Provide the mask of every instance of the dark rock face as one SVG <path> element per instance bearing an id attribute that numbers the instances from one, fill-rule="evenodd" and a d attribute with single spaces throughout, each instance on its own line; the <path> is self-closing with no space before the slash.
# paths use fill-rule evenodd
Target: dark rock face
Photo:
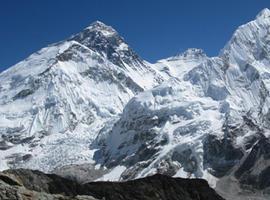
<path id="1" fill-rule="evenodd" d="M 191 173 L 195 173 L 197 169 L 198 165 L 196 158 L 193 156 L 192 155 L 192 151 L 191 149 L 187 149 L 181 152 L 175 151 L 172 155 L 172 160 L 175 161 L 179 161 L 177 162 L 182 163 L 182 168 L 183 166 L 184 171 Z"/>
<path id="2" fill-rule="evenodd" d="M 142 65 L 142 61 L 139 57 L 133 50 L 128 47 L 123 49 L 119 49 L 120 45 L 125 43 L 122 37 L 120 37 L 118 33 L 111 27 L 106 25 L 101 22 L 95 22 L 89 27 L 82 32 L 70 38 L 70 40 L 73 40 L 78 42 L 84 45 L 93 50 L 106 55 L 109 60 L 113 63 L 124 68 L 124 63 L 130 64 L 134 63 L 134 60 L 138 65 Z"/>
<path id="3" fill-rule="evenodd" d="M 34 91 L 30 89 L 26 89 L 21 91 L 13 97 L 13 100 L 25 98 L 25 97 L 34 93 Z"/>
<path id="4" fill-rule="evenodd" d="M 90 182 L 95 180 L 101 177 L 105 174 L 109 172 L 109 170 L 104 168 L 99 169 L 95 169 L 95 166 L 91 164 L 86 164 L 73 165 L 69 165 L 62 167 L 56 169 L 51 172 L 53 173 L 60 176 L 77 182 L 82 184 L 83 183 Z"/>
<path id="5" fill-rule="evenodd" d="M 21 184 L 16 180 L 10 177 L 9 176 L 4 174 L 0 174 L 0 180 L 4 182 L 9 185 L 14 186 L 20 186 Z"/>
<path id="6" fill-rule="evenodd" d="M 252 149 L 246 158 L 235 173 L 236 178 L 238 178 L 240 183 L 247 186 L 251 186 L 254 188 L 262 190 L 267 188 L 270 187 L 270 178 L 269 180 L 270 174 L 270 140 L 267 138 L 263 137 L 258 141 L 256 142 L 252 148 Z"/>
<path id="7" fill-rule="evenodd" d="M 0 150 L 6 150 L 12 147 L 12 146 L 7 144 L 6 141 L 0 141 Z"/>
<path id="8" fill-rule="evenodd" d="M 226 175 L 226 173 L 240 161 L 244 154 L 243 153 L 240 148 L 235 147 L 231 139 L 229 138 L 224 138 L 221 140 L 216 137 L 218 136 L 210 135 L 205 139 L 204 144 L 204 164 L 205 168 L 211 167 L 210 168 L 212 169 L 211 173 L 216 176 L 219 177 Z"/>
<path id="9" fill-rule="evenodd" d="M 258 146 L 261 140 L 267 140 L 263 134 L 263 130 L 247 116 L 243 116 L 243 123 L 236 127 L 229 126 L 227 122 L 223 125 L 224 138 L 219 138 L 214 135 L 209 135 L 205 138 L 204 143 L 204 167 L 212 170 L 208 171 L 216 177 L 221 177 L 227 175 L 232 172 L 231 170 L 236 167 L 242 165 L 238 170 L 242 171 L 242 173 L 247 172 L 249 165 L 253 165 L 255 161 L 250 158 L 245 158 L 245 154 L 255 148 L 255 146 Z M 240 146 L 236 145 L 236 141 L 235 136 L 237 135 L 243 137 L 243 144 Z M 267 151 L 262 151 L 260 154 L 266 156 Z M 238 178 L 242 175 L 237 175 L 241 172 L 236 172 L 236 178 Z M 255 133 L 253 134 L 247 134 L 249 130 Z M 243 159 L 247 159 L 243 165 Z"/>
<path id="10" fill-rule="evenodd" d="M 4 174 L 0 176 L 0 197 L 9 196 L 16 200 L 21 198 L 16 198 L 17 187 L 21 187 L 20 192 L 23 193 L 26 191 L 31 194 L 28 199 L 82 199 L 80 200 L 88 199 L 125 200 L 185 200 L 223 200 L 208 184 L 205 180 L 199 179 L 190 179 L 174 178 L 167 176 L 158 174 L 156 175 L 140 179 L 124 182 L 94 182 L 83 184 L 78 184 L 77 182 L 65 179 L 53 174 L 46 174 L 36 171 L 21 169 L 11 170 L 4 171 Z M 43 194 L 42 198 L 39 196 Z"/>
<path id="11" fill-rule="evenodd" d="M 193 179 L 193 180 L 177 178 L 172 178 L 168 176 L 158 174 L 153 176 L 126 182 L 115 183 L 103 182 L 95 182 L 86 184 L 85 186 L 89 191 L 93 191 L 92 195 L 98 198 L 104 198 L 110 200 L 137 200 L 141 199 L 148 200 L 160 199 L 165 200 L 190 200 L 194 199 L 207 200 L 220 200 L 224 199 L 217 195 L 213 189 L 211 189 L 205 180 Z"/>
<path id="12" fill-rule="evenodd" d="M 96 151 L 94 157 L 96 161 L 105 166 L 109 168 L 115 167 L 120 164 L 127 166 L 133 166 L 138 165 L 138 162 L 151 160 L 155 158 L 155 153 L 157 153 L 160 147 L 165 144 L 167 139 L 165 138 L 160 141 L 157 138 L 157 134 L 150 128 L 155 126 L 158 122 L 152 119 L 151 115 L 149 116 L 144 116 L 139 119 L 134 119 L 134 123 L 131 123 L 124 118 L 117 122 L 114 126 L 115 128 L 120 127 L 122 128 L 120 134 L 123 135 L 131 135 L 132 140 L 126 140 L 124 141 L 116 147 L 115 147 L 119 153 L 117 154 L 112 154 L 111 150 L 108 147 L 108 143 L 110 139 L 105 140 L 98 138 L 96 140 L 97 145 L 102 147 L 99 151 Z M 109 134 L 111 138 L 116 137 L 117 132 L 110 131 Z M 130 148 L 132 149 L 132 153 L 129 151 L 123 151 Z"/>
<path id="13" fill-rule="evenodd" d="M 104 68 L 104 69 L 97 67 L 92 67 L 80 73 L 83 77 L 86 77 L 95 81 L 98 83 L 106 81 L 113 83 L 117 85 L 118 85 L 119 89 L 125 91 L 127 88 L 135 92 L 136 94 L 143 91 L 143 87 L 142 89 L 138 84 L 125 74 L 121 72 L 113 70 L 109 68 Z M 100 64 L 102 64 L 106 61 L 103 57 L 96 55 L 92 55 L 87 48 L 81 45 L 75 44 L 73 44 L 73 45 L 63 52 L 56 57 L 57 60 L 63 62 L 71 60 L 75 61 L 79 63 L 84 61 L 84 58 L 80 55 L 87 55 L 95 60 Z M 107 45 L 111 45 L 113 44 L 109 44 Z M 102 34 L 101 36 L 98 37 L 102 37 Z M 86 37 L 85 40 L 87 39 Z M 91 43 L 93 46 L 92 42 Z"/>
<path id="14" fill-rule="evenodd" d="M 3 200 L 98 200 L 90 196 L 82 196 L 78 195 L 74 196 L 69 196 L 58 194 L 51 194 L 43 192 L 33 191 L 35 190 L 30 190 L 23 185 L 11 174 L 7 175 L 7 174 L 0 173 L 0 199 Z"/>
<path id="15" fill-rule="evenodd" d="M 15 170 L 8 170 L 3 172 L 8 175 L 12 175 L 22 183 L 27 189 L 32 190 L 39 192 L 44 192 L 52 194 L 57 194 L 74 195 L 78 193 L 78 184 L 75 182 L 68 180 L 65 179 L 53 174 L 45 174 L 39 171 L 35 171 L 24 169 L 19 169 Z"/>

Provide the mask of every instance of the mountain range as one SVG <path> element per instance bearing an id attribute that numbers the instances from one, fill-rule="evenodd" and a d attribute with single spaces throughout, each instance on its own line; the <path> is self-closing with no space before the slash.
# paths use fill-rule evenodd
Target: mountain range
<path id="1" fill-rule="evenodd" d="M 216 57 L 209 57 L 200 49 L 189 49 L 182 53 L 153 63 L 147 62 L 133 51 L 116 30 L 99 21 L 92 23 L 89 27 L 67 39 L 42 49 L 0 74 L 0 170 L 23 168 L 52 172 L 82 182 L 97 180 L 105 180 L 119 181 L 142 178 L 157 173 L 175 177 L 206 179 L 225 199 L 243 199 L 247 197 L 257 199 L 268 199 L 270 194 L 270 131 L 270 9 L 263 9 L 253 21 L 240 26 L 234 33 L 229 41 Z"/>

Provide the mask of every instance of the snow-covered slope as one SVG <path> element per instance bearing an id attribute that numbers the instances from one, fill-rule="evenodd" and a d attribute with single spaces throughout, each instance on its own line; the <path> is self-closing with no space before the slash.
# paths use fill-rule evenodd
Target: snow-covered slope
<path id="1" fill-rule="evenodd" d="M 214 187 L 224 176 L 233 176 L 243 185 L 260 189 L 270 188 L 269 182 L 259 177 L 269 175 L 269 155 L 265 147 L 260 147 L 265 150 L 258 150 L 258 143 L 269 144 L 269 103 L 270 37 L 270 11 L 266 8 L 257 16 L 255 20 L 239 27 L 218 57 L 208 58 L 201 50 L 191 49 L 181 55 L 159 61 L 155 64 L 155 68 L 160 71 L 167 80 L 157 87 L 141 93 L 130 100 L 124 109 L 122 116 L 114 125 L 110 131 L 103 133 L 97 138 L 96 143 L 100 145 L 100 150 L 95 153 L 95 158 L 99 163 L 108 167 L 123 166 L 127 169 L 121 171 L 120 179 L 137 178 L 159 172 L 173 176 L 190 177 L 201 177 L 207 179 Z M 248 168 L 246 163 L 252 163 Z M 259 153 L 249 154 L 254 151 Z"/>
<path id="2" fill-rule="evenodd" d="M 114 29 L 99 22 L 95 22 L 80 33 L 73 36 L 69 39 L 42 49 L 21 62 L 0 74 L 0 147 L 1 151 L 0 158 L 0 170 L 12 167 L 26 167 L 48 171 L 62 165 L 92 162 L 92 151 L 88 148 L 100 129 L 110 125 L 118 116 L 129 99 L 136 94 L 161 82 L 162 78 L 148 63 L 140 59 L 118 34 Z"/>
<path id="3" fill-rule="evenodd" d="M 186 72 L 197 66 L 206 60 L 207 58 L 206 54 L 200 49 L 191 48 L 182 53 L 175 56 L 164 59 L 158 61 L 152 66 L 160 72 L 165 79 L 169 79 L 173 77 L 179 77 L 183 76 Z"/>
<path id="4" fill-rule="evenodd" d="M 100 175 L 99 180 L 119 180 L 143 177 L 157 172 L 179 177 L 198 177 L 207 179 L 213 187 L 217 187 L 224 195 L 234 195 L 235 188 L 242 187 L 267 191 L 270 187 L 269 181 L 264 178 L 270 175 L 270 160 L 269 156 L 270 100 L 269 94 L 270 88 L 270 11 L 265 9 L 257 15 L 256 19 L 238 28 L 219 56 L 210 58 L 200 49 L 189 49 L 184 53 L 150 64 L 140 58 L 124 41 L 113 28 L 97 22 L 66 40 L 43 49 L 4 72 L 0 74 L 0 150 L 1 169 L 13 167 L 25 167 L 49 171 L 55 168 L 62 175 L 61 167 L 65 165 L 65 169 L 73 173 L 77 165 L 66 165 L 86 163 L 80 166 L 80 170 L 86 173 L 84 166 L 91 166 L 91 171 L 97 170 Z M 237 187 L 225 187 L 230 179 Z M 90 172 L 91 176 L 97 178 L 97 173 Z"/>

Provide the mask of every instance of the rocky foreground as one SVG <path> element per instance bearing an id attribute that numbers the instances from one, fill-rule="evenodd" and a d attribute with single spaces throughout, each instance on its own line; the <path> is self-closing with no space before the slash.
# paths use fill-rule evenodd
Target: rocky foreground
<path id="1" fill-rule="evenodd" d="M 98 199 L 115 200 L 184 200 L 223 200 L 208 184 L 205 180 L 199 179 L 192 179 L 172 178 L 168 176 L 158 174 L 156 175 L 140 179 L 124 182 L 93 182 L 82 184 L 63 178 L 53 174 L 45 174 L 39 171 L 28 170 L 24 169 L 19 169 L 15 170 L 8 170 L 0 173 L 0 200 L 40 200 L 44 199 L 49 200 L 69 200 L 73 199 L 78 200 L 94 200 Z"/>

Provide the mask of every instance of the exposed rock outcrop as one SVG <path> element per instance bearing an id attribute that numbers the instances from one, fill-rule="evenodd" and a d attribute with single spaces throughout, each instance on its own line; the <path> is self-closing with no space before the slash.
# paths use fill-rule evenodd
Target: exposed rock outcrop
<path id="1" fill-rule="evenodd" d="M 200 179 L 191 179 L 173 178 L 168 176 L 157 174 L 156 175 L 140 179 L 124 182 L 92 182 L 84 184 L 80 184 L 74 181 L 68 180 L 53 174 L 46 174 L 36 171 L 21 169 L 15 170 L 7 170 L 0 174 L 0 199 L 7 200 L 40 200 L 44 199 L 49 200 L 69 200 L 73 199 L 78 200 L 94 200 L 98 199 L 115 200 L 180 200 L 224 200 L 213 189 L 209 187 L 207 181 Z"/>

